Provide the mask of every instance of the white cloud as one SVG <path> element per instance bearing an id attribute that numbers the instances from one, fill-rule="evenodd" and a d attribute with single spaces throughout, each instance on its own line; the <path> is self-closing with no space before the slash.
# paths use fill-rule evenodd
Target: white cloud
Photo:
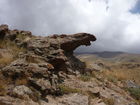
<path id="1" fill-rule="evenodd" d="M 42 1 L 36 0 L 25 0 L 21 1 L 17 0 L 0 0 L 0 24 L 6 23 L 10 25 L 12 29 L 13 28 L 17 28 L 20 29 L 31 30 L 34 34 L 45 35 L 57 33 L 59 34 L 64 33 L 68 34 L 80 32 L 85 32 L 92 33 L 96 35 L 98 40 L 97 39 L 96 43 L 91 46 L 93 47 L 83 48 L 78 49 L 84 51 L 86 48 L 86 51 L 105 50 L 117 50 L 135 52 L 140 52 L 138 48 L 138 44 L 140 44 L 140 29 L 139 31 L 140 23 L 140 14 L 133 14 L 129 11 L 136 5 L 137 0 L 91 0 L 91 3 L 87 0 L 40 0 Z"/>

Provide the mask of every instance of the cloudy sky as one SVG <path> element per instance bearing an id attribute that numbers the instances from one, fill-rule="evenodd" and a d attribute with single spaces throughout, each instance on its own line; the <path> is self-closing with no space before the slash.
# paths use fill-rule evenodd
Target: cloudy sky
<path id="1" fill-rule="evenodd" d="M 81 32 L 87 32 L 93 34 L 95 34 L 98 40 L 89 47 L 82 47 L 77 50 L 80 51 L 91 51 L 89 52 L 96 51 L 125 51 L 129 52 L 140 53 L 140 46 L 139 48 L 140 42 L 140 0 L 0 0 L 0 24 L 9 24 L 10 28 L 15 29 L 30 30 L 33 34 L 38 35 L 43 35 L 60 34 L 64 33 L 65 34 L 71 34 Z"/>

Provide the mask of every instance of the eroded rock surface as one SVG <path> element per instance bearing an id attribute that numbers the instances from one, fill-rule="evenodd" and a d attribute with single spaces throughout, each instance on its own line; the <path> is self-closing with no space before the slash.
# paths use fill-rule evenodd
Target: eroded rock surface
<path id="1" fill-rule="evenodd" d="M 70 35 L 54 35 L 46 37 L 36 36 L 32 35 L 32 33 L 27 31 L 11 30 L 9 29 L 7 25 L 1 25 L 0 27 L 0 31 L 1 49 L 6 49 L 4 50 L 17 48 L 15 49 L 20 52 L 15 56 L 12 56 L 12 58 L 11 62 L 2 67 L 1 71 L 1 75 L 2 73 L 4 79 L 8 79 L 9 81 L 8 85 L 6 86 L 10 86 L 6 93 L 12 97 L 23 98 L 29 96 L 30 99 L 31 97 L 32 91 L 35 91 L 37 94 L 36 99 L 40 97 L 46 101 L 48 101 L 48 100 L 44 98 L 48 95 L 61 95 L 58 85 L 58 84 L 63 82 L 66 77 L 67 79 L 67 74 L 76 74 L 78 71 L 79 73 L 84 71 L 85 67 L 84 63 L 79 60 L 73 56 L 73 51 L 78 47 L 81 45 L 90 45 L 90 42 L 96 40 L 95 36 L 90 34 L 85 33 L 81 33 Z M 10 43 L 10 47 L 6 44 L 4 43 Z M 21 48 L 25 50 L 20 50 Z"/>

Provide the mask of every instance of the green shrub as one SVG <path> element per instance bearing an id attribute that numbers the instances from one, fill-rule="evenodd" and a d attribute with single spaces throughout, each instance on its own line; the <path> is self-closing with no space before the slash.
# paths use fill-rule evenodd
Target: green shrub
<path id="1" fill-rule="evenodd" d="M 131 96 L 138 100 L 140 100 L 140 88 L 128 88 L 127 90 L 129 91 Z"/>

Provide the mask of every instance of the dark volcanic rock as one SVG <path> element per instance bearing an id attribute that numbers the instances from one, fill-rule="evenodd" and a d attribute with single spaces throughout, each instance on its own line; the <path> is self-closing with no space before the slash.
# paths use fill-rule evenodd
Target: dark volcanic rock
<path id="1" fill-rule="evenodd" d="M 54 69 L 58 69 L 55 71 L 61 71 L 61 70 L 65 71 L 69 71 L 71 69 L 75 70 L 76 72 L 75 68 L 79 68 L 78 67 L 83 69 L 84 65 L 83 63 L 82 63 L 77 59 L 73 56 L 73 51 L 78 47 L 81 45 L 90 45 L 90 41 L 95 41 L 96 39 L 93 35 L 85 33 L 78 33 L 80 34 L 68 35 L 54 35 L 50 37 L 38 37 L 31 40 L 27 43 L 27 49 L 30 51 L 34 52 L 35 55 L 41 56 L 44 61 L 51 63 L 54 67 Z"/>
<path id="2" fill-rule="evenodd" d="M 8 31 L 8 25 L 1 25 L 0 28 L 0 39 L 3 39 Z"/>
<path id="3" fill-rule="evenodd" d="M 60 36 L 60 45 L 61 49 L 62 49 L 67 52 L 71 52 L 77 48 L 78 47 L 82 45 L 86 45 L 87 46 L 91 44 L 90 41 L 95 41 L 96 39 L 93 35 L 85 33 L 80 33 L 76 34 L 67 36 L 65 35 L 65 37 L 61 37 L 63 36 L 64 36 L 64 35 Z"/>

